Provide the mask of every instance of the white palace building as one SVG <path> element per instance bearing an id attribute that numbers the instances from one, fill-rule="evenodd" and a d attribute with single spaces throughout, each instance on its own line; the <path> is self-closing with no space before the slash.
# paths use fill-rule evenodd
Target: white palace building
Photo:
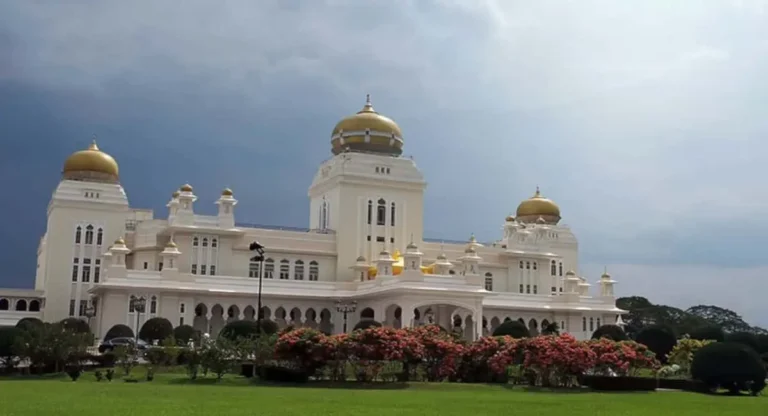
<path id="1" fill-rule="evenodd" d="M 38 245 L 35 290 L 0 290 L 0 325 L 11 325 L 26 315 L 54 322 L 70 316 L 88 320 L 98 338 L 115 324 L 125 324 L 135 329 L 150 317 L 165 317 L 175 325 L 187 324 L 214 335 L 230 320 L 255 319 L 260 273 L 263 277 L 263 315 L 283 326 L 310 326 L 333 334 L 344 331 L 344 314 L 338 311 L 338 305 L 356 303 L 356 310 L 347 314 L 348 330 L 363 319 L 373 319 L 386 325 L 405 327 L 431 322 L 462 332 L 468 340 L 489 333 L 506 319 L 521 320 L 535 333 L 551 323 L 583 340 L 602 323 L 613 323 L 622 312 L 615 304 L 614 281 L 606 272 L 593 285 L 573 271 L 578 269 L 578 243 L 570 228 L 560 225 L 561 209 L 538 191 L 518 205 L 515 216 L 499 219 L 504 231 L 498 240 L 483 245 L 472 237 L 465 242 L 430 240 L 423 237 L 425 177 L 411 158 L 401 157 L 403 137 L 398 124 L 375 111 L 369 100 L 360 111 L 339 121 L 331 134 L 332 157 L 320 165 L 309 188 L 309 229 L 242 224 L 236 221 L 236 211 L 241 209 L 233 191 L 225 188 L 217 201 L 200 201 L 189 183 L 170 193 L 166 212 L 159 219 L 151 210 L 132 208 L 119 179 L 118 163 L 94 143 L 87 149 L 75 152 L 64 163 L 62 179 L 54 191 L 47 210 L 47 228 Z M 248 246 L 256 240 L 265 247 L 265 262 L 256 262 Z M 196 215 L 196 204 L 216 203 L 219 215 Z M 146 298 L 145 310 L 137 314 L 129 300 L 133 296 Z"/>

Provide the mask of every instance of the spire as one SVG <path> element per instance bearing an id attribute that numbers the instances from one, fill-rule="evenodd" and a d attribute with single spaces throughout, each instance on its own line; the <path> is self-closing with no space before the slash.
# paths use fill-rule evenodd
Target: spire
<path id="1" fill-rule="evenodd" d="M 536 186 L 536 190 L 534 196 L 535 197 L 541 197 L 540 189 L 538 185 Z"/>
<path id="2" fill-rule="evenodd" d="M 370 94 L 366 94 L 366 102 L 363 108 L 359 113 L 370 112 L 376 113 L 372 105 L 370 97 Z"/>

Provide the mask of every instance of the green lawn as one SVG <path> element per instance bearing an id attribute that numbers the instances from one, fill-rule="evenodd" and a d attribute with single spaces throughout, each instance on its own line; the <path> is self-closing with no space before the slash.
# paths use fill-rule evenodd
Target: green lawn
<path id="1" fill-rule="evenodd" d="M 241 377 L 228 377 L 219 384 L 210 379 L 190 382 L 180 374 L 163 375 L 153 382 L 126 383 L 121 380 L 96 383 L 92 373 L 88 373 L 75 383 L 63 378 L 41 379 L 33 378 L 0 379 L 0 416 L 68 415 L 89 416 L 149 415 L 154 416 L 270 415 L 291 416 L 351 415 L 358 416 L 392 415 L 445 416 L 451 415 L 472 416 L 524 415 L 529 416 L 597 416 L 601 415 L 620 416 L 700 416 L 705 414 L 743 416 L 768 414 L 768 397 L 716 397 L 698 394 L 674 392 L 636 393 L 560 393 L 527 391 L 520 387 L 452 384 L 412 384 L 407 386 L 383 385 L 379 388 L 274 387 L 253 384 Z"/>

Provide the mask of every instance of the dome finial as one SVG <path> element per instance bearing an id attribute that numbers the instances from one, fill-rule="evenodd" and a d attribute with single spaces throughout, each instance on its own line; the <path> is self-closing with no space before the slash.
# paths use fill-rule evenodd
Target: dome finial
<path id="1" fill-rule="evenodd" d="M 93 134 L 91 143 L 89 146 L 88 150 L 99 151 L 99 147 L 98 149 L 96 138 L 97 140 L 97 135 L 95 134 Z"/>
<path id="2" fill-rule="evenodd" d="M 540 197 L 541 195 L 539 186 L 537 184 L 536 189 L 534 196 L 535 197 Z"/>
<path id="3" fill-rule="evenodd" d="M 367 113 L 365 112 L 371 113 L 375 113 L 375 111 L 372 105 L 370 97 L 370 94 L 366 94 L 366 100 L 365 104 L 363 108 L 359 113 Z"/>

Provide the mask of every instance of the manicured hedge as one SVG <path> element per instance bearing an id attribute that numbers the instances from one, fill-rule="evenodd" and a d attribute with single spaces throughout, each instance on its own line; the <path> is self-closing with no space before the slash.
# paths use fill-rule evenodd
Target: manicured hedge
<path id="1" fill-rule="evenodd" d="M 638 334 L 636 341 L 641 344 L 645 345 L 656 354 L 657 359 L 662 363 L 666 363 L 668 354 L 673 350 L 677 343 L 677 338 L 672 330 L 664 326 L 655 325 L 644 329 Z"/>
<path id="2" fill-rule="evenodd" d="M 360 330 L 364 330 L 370 328 L 378 327 L 382 327 L 381 323 L 372 319 L 364 319 L 356 324 L 353 329 L 353 331 Z"/>
<path id="3" fill-rule="evenodd" d="M 169 320 L 161 317 L 156 317 L 148 320 L 143 324 L 139 332 L 139 337 L 146 342 L 152 344 L 156 341 L 159 343 L 173 335 L 173 326 Z"/>
<path id="4" fill-rule="evenodd" d="M 245 339 L 259 336 L 259 325 L 257 321 L 243 320 L 229 322 L 220 332 L 219 336 L 230 340 Z M 276 333 L 278 328 L 276 323 L 270 320 L 265 319 L 260 321 L 261 323 L 261 333 L 265 335 L 270 335 Z"/>
<path id="5" fill-rule="evenodd" d="M 623 341 L 628 340 L 628 337 L 622 328 L 617 325 L 610 324 L 606 324 L 601 326 L 593 333 L 591 338 L 594 339 L 607 338 L 614 341 Z"/>
<path id="6" fill-rule="evenodd" d="M 257 372 L 262 380 L 267 381 L 289 383 L 306 383 L 309 379 L 309 375 L 305 372 L 299 370 L 276 365 L 266 365 L 257 367 Z"/>
<path id="7" fill-rule="evenodd" d="M 492 336 L 509 336 L 516 339 L 525 338 L 530 338 L 530 333 L 527 327 L 522 323 L 518 321 L 514 320 L 510 320 L 503 323 L 496 328 L 493 332 Z"/>
<path id="8" fill-rule="evenodd" d="M 104 341 L 108 341 L 115 338 L 134 338 L 135 335 L 132 329 L 126 325 L 122 324 L 116 324 L 108 330 L 104 337 Z"/>
<path id="9" fill-rule="evenodd" d="M 711 389 L 721 388 L 726 389 L 735 394 L 741 391 L 749 391 L 754 395 L 765 389 L 767 370 L 756 351 L 750 347 L 739 343 L 723 342 L 718 342 L 706 345 L 697 351 L 694 356 L 691 368 L 691 374 L 693 379 L 702 381 Z"/>
<path id="10" fill-rule="evenodd" d="M 81 319 L 75 318 L 65 318 L 60 323 L 64 329 L 72 331 L 76 333 L 83 333 L 83 334 L 91 332 L 90 327 L 87 322 Z"/>
<path id="11" fill-rule="evenodd" d="M 653 378 L 641 377 L 619 377 L 603 376 L 585 375 L 580 379 L 580 384 L 590 387 L 592 389 L 600 391 L 654 391 L 657 387 L 657 380 Z"/>
<path id="12" fill-rule="evenodd" d="M 691 339 L 702 340 L 713 340 L 719 342 L 725 341 L 725 334 L 723 330 L 719 326 L 709 325 L 699 327 L 691 331 L 689 335 Z"/>
<path id="13" fill-rule="evenodd" d="M 749 347 L 756 351 L 756 352 L 760 350 L 760 344 L 758 339 L 756 335 L 752 333 L 741 331 L 743 332 L 736 332 L 726 335 L 726 341 L 733 343 L 738 343 Z"/>

